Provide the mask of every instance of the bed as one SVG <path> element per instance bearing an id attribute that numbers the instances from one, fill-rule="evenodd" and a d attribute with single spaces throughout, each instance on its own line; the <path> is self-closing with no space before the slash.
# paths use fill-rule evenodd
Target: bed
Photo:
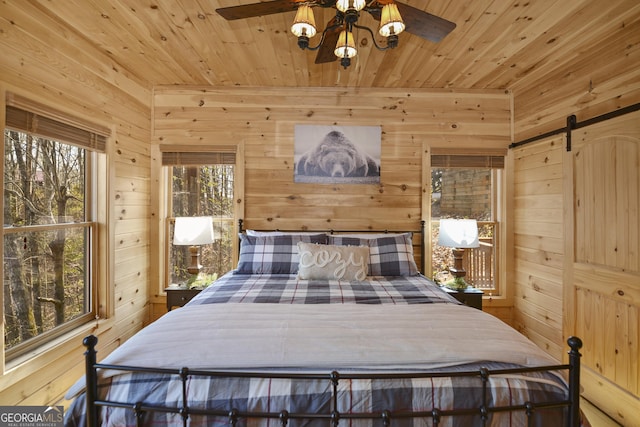
<path id="1" fill-rule="evenodd" d="M 183 307 L 165 314 L 97 363 L 97 338 L 85 337 L 87 374 L 66 393 L 73 402 L 65 417 L 65 426 L 121 426 L 148 425 L 292 427 L 339 426 L 357 427 L 380 426 L 580 426 L 579 381 L 580 339 L 569 338 L 569 364 L 560 364 L 519 333 L 487 313 L 462 305 L 419 272 L 414 259 L 413 232 L 340 234 L 332 233 L 268 233 L 242 232 L 238 267 L 209 286 Z"/>

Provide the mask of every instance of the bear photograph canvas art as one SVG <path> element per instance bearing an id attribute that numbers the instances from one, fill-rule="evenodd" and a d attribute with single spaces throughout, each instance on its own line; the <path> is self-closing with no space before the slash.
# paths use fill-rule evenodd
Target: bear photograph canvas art
<path id="1" fill-rule="evenodd" d="M 294 159 L 295 163 L 294 182 L 299 183 L 329 183 L 378 184 L 380 179 L 381 128 L 377 126 L 333 126 L 311 125 L 295 125 L 294 132 Z"/>

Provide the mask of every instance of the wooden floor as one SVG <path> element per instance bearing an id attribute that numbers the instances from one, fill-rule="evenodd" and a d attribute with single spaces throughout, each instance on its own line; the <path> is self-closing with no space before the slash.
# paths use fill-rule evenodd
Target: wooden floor
<path id="1" fill-rule="evenodd" d="M 581 409 L 590 423 L 591 427 L 620 427 L 621 425 L 609 417 L 598 409 L 585 399 L 581 399 L 580 406 Z"/>

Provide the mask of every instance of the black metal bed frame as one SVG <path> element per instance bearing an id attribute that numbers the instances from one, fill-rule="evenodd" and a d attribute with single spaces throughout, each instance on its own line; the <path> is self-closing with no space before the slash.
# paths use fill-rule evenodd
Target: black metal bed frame
<path id="1" fill-rule="evenodd" d="M 430 419 L 434 426 L 438 426 L 444 417 L 479 415 L 485 427 L 491 413 L 524 411 L 531 426 L 535 410 L 563 407 L 569 408 L 566 427 L 580 427 L 580 364 L 582 341 L 576 337 L 570 337 L 567 341 L 570 348 L 568 364 L 563 364 L 524 368 L 494 369 L 481 368 L 474 371 L 451 371 L 398 373 L 388 374 L 330 372 L 323 374 L 304 374 L 300 373 L 286 374 L 258 371 L 193 370 L 186 367 L 175 369 L 103 364 L 96 362 L 96 352 L 97 337 L 90 335 L 84 339 L 86 370 L 86 405 L 87 427 L 99 427 L 99 408 L 104 407 L 115 407 L 128 409 L 134 412 L 138 426 L 143 425 L 145 413 L 156 412 L 179 414 L 182 418 L 183 425 L 187 426 L 189 417 L 193 415 L 207 415 L 227 418 L 231 427 L 235 427 L 241 418 L 279 419 L 282 427 L 286 427 L 290 420 L 326 420 L 329 427 L 339 427 L 340 420 L 368 419 L 381 421 L 383 427 L 390 427 L 392 420 L 415 418 Z M 270 412 L 244 412 L 231 407 L 224 410 L 216 410 L 193 408 L 188 405 L 187 380 L 193 376 L 208 377 L 274 379 L 321 380 L 331 381 L 331 410 L 326 413 L 294 413 L 284 410 Z M 353 380 L 438 378 L 439 377 L 472 377 L 482 379 L 481 406 L 471 409 L 467 408 L 444 410 L 436 407 L 420 411 L 397 410 L 392 408 L 376 412 L 340 412 L 338 405 L 338 385 L 341 380 Z M 180 378 L 182 387 L 182 403 L 175 406 L 162 406 L 150 405 L 143 402 L 118 402 L 98 399 L 98 369 L 118 371 L 172 375 Z M 529 401 L 507 406 L 490 406 L 489 380 L 491 376 L 528 373 L 556 370 L 567 375 L 569 387 L 566 398 L 558 401 L 533 402 Z M 342 230 L 324 230 L 317 232 L 334 233 L 396 233 L 404 231 Z M 420 253 L 424 261 L 424 243 L 425 221 L 421 221 L 420 230 L 410 231 L 421 234 Z M 238 225 L 239 232 L 244 232 L 243 222 L 240 218 Z M 297 230 L 311 233 L 316 230 Z"/>
<path id="2" fill-rule="evenodd" d="M 342 374 L 336 371 L 325 374 L 285 374 L 254 371 L 237 371 L 191 370 L 186 367 L 179 369 L 165 369 L 96 363 L 96 352 L 97 337 L 90 335 L 84 339 L 83 343 L 87 349 L 85 353 L 86 371 L 86 405 L 87 427 L 99 427 L 99 407 L 109 407 L 128 408 L 134 412 L 138 426 L 142 426 L 145 414 L 151 412 L 173 413 L 181 416 L 185 427 L 191 415 L 203 415 L 227 417 L 230 425 L 234 427 L 241 418 L 279 419 L 282 427 L 286 427 L 290 419 L 327 420 L 330 427 L 338 427 L 341 419 L 363 419 L 380 420 L 383 427 L 389 427 L 394 419 L 418 418 L 431 419 L 434 426 L 438 426 L 442 418 L 469 415 L 480 416 L 485 427 L 491 413 L 525 411 L 529 426 L 533 421 L 533 415 L 538 409 L 568 407 L 567 427 L 580 427 L 580 364 L 582 341 L 576 337 L 570 337 L 567 341 L 569 348 L 569 363 L 537 367 L 506 369 L 491 369 L 481 368 L 477 371 L 396 373 L 391 374 L 347 373 Z M 267 412 L 244 412 L 231 407 L 225 410 L 213 410 L 193 408 L 188 405 L 187 382 L 190 376 L 237 378 L 294 379 L 319 380 L 331 381 L 331 411 L 324 413 L 293 413 L 286 410 Z M 435 407 L 421 411 L 396 410 L 392 408 L 375 412 L 343 413 L 338 409 L 338 385 L 340 380 L 363 379 L 391 379 L 434 378 L 439 377 L 479 377 L 482 381 L 482 404 L 476 408 L 472 408 L 443 410 Z M 159 406 L 146 404 L 142 401 L 134 402 L 120 402 L 98 399 L 98 369 L 175 375 L 181 379 L 182 389 L 182 402 L 176 406 Z M 507 406 L 502 405 L 494 406 L 489 405 L 489 380 L 491 376 L 498 375 L 538 372 L 544 371 L 567 371 L 569 387 L 566 399 L 555 401 L 533 402 L 529 401 Z"/>

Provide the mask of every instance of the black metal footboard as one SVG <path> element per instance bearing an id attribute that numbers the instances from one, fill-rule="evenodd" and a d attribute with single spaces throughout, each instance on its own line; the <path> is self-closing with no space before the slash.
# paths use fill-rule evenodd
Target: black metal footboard
<path id="1" fill-rule="evenodd" d="M 461 371 L 413 373 L 373 374 L 351 372 L 344 374 L 334 371 L 327 374 L 277 374 L 265 372 L 230 372 L 182 369 L 162 369 L 104 364 L 96 363 L 96 351 L 97 337 L 88 335 L 83 342 L 86 347 L 86 411 L 88 427 L 98 427 L 100 408 L 109 406 L 129 409 L 133 411 L 138 425 L 142 425 L 146 414 L 154 412 L 179 414 L 186 427 L 190 416 L 203 415 L 225 417 L 232 427 L 244 418 L 278 419 L 282 427 L 286 427 L 289 421 L 298 419 L 315 420 L 326 420 L 329 426 L 338 427 L 341 420 L 368 419 L 378 419 L 384 427 L 390 426 L 394 420 L 420 417 L 429 420 L 437 427 L 444 417 L 467 416 L 479 416 L 482 421 L 482 426 L 486 426 L 491 414 L 520 411 L 525 413 L 530 425 L 534 412 L 549 408 L 568 408 L 567 427 L 578 427 L 580 423 L 579 401 L 580 397 L 580 364 L 582 341 L 576 337 L 570 337 L 567 342 L 570 348 L 568 364 L 526 368 L 508 369 L 491 369 L 482 368 L 477 371 Z M 331 409 L 322 413 L 295 413 L 284 410 L 264 412 L 241 411 L 231 407 L 224 410 L 214 410 L 189 407 L 187 380 L 193 376 L 216 377 L 318 380 L 331 381 Z M 340 381 L 351 380 L 439 378 L 437 377 L 471 377 L 480 378 L 482 382 L 481 399 L 482 404 L 476 408 L 443 410 L 435 407 L 418 411 L 390 408 L 375 412 L 339 412 L 338 407 L 338 386 Z M 179 377 L 182 388 L 182 401 L 174 406 L 149 405 L 144 402 L 119 402 L 99 399 L 97 369 L 132 372 L 174 375 Z M 563 371 L 568 374 L 569 389 L 566 397 L 558 400 L 537 402 L 528 401 L 505 406 L 491 405 L 489 380 L 492 376 L 531 373 L 546 371 Z"/>

